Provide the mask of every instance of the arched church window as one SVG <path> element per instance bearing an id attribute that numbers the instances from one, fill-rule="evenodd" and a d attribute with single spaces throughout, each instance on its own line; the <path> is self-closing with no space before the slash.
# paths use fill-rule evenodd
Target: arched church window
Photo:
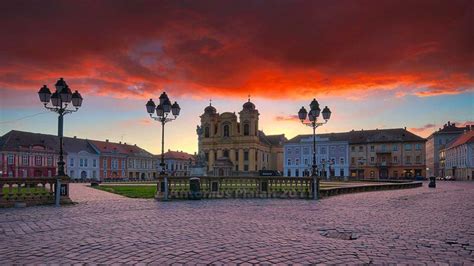
<path id="1" fill-rule="evenodd" d="M 223 157 L 229 158 L 229 151 L 228 150 L 224 150 L 223 153 Z"/>
<path id="2" fill-rule="evenodd" d="M 250 134 L 250 127 L 248 123 L 245 123 L 244 126 L 244 136 L 249 136 Z"/>
<path id="3" fill-rule="evenodd" d="M 229 137 L 230 135 L 230 129 L 229 125 L 224 125 L 223 130 L 223 136 L 225 137 Z"/>
<path id="4" fill-rule="evenodd" d="M 204 134 L 205 138 L 209 138 L 210 137 L 210 133 L 209 126 L 206 126 L 204 129 Z"/>

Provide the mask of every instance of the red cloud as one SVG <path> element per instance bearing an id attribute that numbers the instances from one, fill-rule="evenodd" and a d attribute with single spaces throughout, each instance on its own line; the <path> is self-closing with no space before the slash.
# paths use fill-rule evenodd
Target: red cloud
<path id="1" fill-rule="evenodd" d="M 277 121 L 299 121 L 299 119 L 297 115 L 288 115 L 286 116 L 276 116 L 275 119 Z"/>
<path id="2" fill-rule="evenodd" d="M 185 96 L 206 97 L 210 94 L 225 97 L 240 96 L 248 94 L 270 98 L 299 98 L 323 94 L 352 96 L 361 92 L 381 89 L 392 90 L 399 96 L 410 94 L 425 96 L 462 93 L 474 89 L 472 70 L 474 66 L 472 22 L 473 2 L 468 0 L 450 1 L 339 1 L 275 1 L 268 5 L 263 2 L 245 1 L 226 2 L 216 1 L 146 1 L 136 2 L 104 1 L 20 1 L 2 3 L 0 14 L 0 36 L 7 36 L 0 43 L 0 88 L 30 90 L 39 88 L 43 84 L 53 84 L 58 77 L 63 76 L 81 92 L 115 96 L 143 98 L 155 95 L 164 89 Z"/>

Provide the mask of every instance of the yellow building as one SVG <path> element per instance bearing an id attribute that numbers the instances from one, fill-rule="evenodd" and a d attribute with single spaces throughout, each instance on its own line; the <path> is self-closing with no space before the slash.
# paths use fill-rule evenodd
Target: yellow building
<path id="1" fill-rule="evenodd" d="M 201 120 L 202 135 L 200 139 L 201 148 L 205 155 L 208 165 L 208 174 L 216 176 L 240 176 L 257 175 L 259 170 L 272 170 L 283 171 L 283 145 L 286 140 L 284 134 L 278 135 L 265 135 L 263 131 L 259 130 L 259 113 L 254 104 L 250 100 L 243 105 L 243 109 L 238 113 L 239 117 L 233 112 L 225 112 L 221 114 L 217 113 L 216 109 L 211 105 L 205 108 L 204 113 L 200 116 Z"/>
<path id="2" fill-rule="evenodd" d="M 350 168 L 351 176 L 359 178 L 403 179 L 419 177 L 426 177 L 426 166 L 425 161 L 426 157 L 425 148 L 426 139 L 418 136 L 410 132 L 403 128 L 398 128 L 394 129 L 383 129 L 355 131 L 347 132 L 347 136 L 350 146 L 349 157 L 350 155 Z"/>

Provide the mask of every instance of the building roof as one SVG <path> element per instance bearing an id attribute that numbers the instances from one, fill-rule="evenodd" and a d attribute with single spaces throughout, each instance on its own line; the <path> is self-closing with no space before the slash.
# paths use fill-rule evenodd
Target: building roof
<path id="1" fill-rule="evenodd" d="M 396 128 L 394 129 L 386 129 L 364 130 L 344 132 L 332 133 L 317 134 L 316 136 L 319 138 L 327 138 L 331 141 L 347 141 L 351 144 L 375 143 L 394 142 L 423 142 L 427 140 L 414 134 L 410 132 L 403 128 Z M 310 133 L 305 135 L 299 135 L 286 142 L 289 143 L 299 143 L 303 138 L 307 138 L 312 136 Z"/>
<path id="2" fill-rule="evenodd" d="M 0 150 L 17 151 L 27 149 L 32 146 L 44 146 L 45 150 L 50 152 L 59 153 L 59 138 L 56 136 L 44 134 L 11 130 L 0 138 Z"/>
<path id="3" fill-rule="evenodd" d="M 272 135 L 265 135 L 265 133 L 259 129 L 258 134 L 260 142 L 270 145 L 274 146 L 283 145 L 287 140 L 287 139 L 284 134 Z"/>
<path id="4" fill-rule="evenodd" d="M 442 128 L 440 128 L 429 136 L 428 138 L 432 138 L 434 135 L 447 134 L 460 134 L 464 132 L 466 130 L 470 130 L 474 125 L 466 125 L 462 127 L 458 127 L 457 128 L 456 123 L 451 123 L 449 120 L 446 125 L 445 123 Z"/>
<path id="5" fill-rule="evenodd" d="M 108 140 L 104 141 L 90 140 L 90 143 L 92 143 L 96 149 L 100 151 L 100 153 L 104 153 L 107 154 L 107 153 L 123 155 L 131 156 L 144 157 L 152 157 L 153 155 L 145 150 L 135 145 L 131 145 L 124 143 L 117 143 L 108 141 Z"/>
<path id="6" fill-rule="evenodd" d="M 163 154 L 165 159 L 186 160 L 195 160 L 195 156 L 191 154 L 181 151 L 174 151 L 169 150 Z M 161 154 L 154 156 L 157 158 L 161 158 Z"/>
<path id="7" fill-rule="evenodd" d="M 64 143 L 64 150 L 69 152 L 73 152 L 76 153 L 81 151 L 85 151 L 92 154 L 98 154 L 98 151 L 90 144 L 88 140 L 84 139 L 80 139 L 75 137 L 73 138 L 68 137 L 64 137 L 63 141 Z"/>
<path id="8" fill-rule="evenodd" d="M 474 130 L 470 130 L 466 132 L 458 137 L 448 144 L 446 149 L 449 149 L 454 148 L 461 145 L 469 143 L 474 143 Z"/>

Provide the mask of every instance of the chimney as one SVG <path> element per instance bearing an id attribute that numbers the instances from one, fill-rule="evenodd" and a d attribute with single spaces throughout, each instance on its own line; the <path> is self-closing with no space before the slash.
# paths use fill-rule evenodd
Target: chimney
<path id="1" fill-rule="evenodd" d="M 128 143 L 124 142 L 125 145 Z"/>
<path id="2" fill-rule="evenodd" d="M 78 137 L 76 136 L 72 137 L 75 139 Z"/>
<path id="3" fill-rule="evenodd" d="M 122 144 L 120 140 L 119 143 L 120 144 Z"/>
<path id="4" fill-rule="evenodd" d="M 406 130 L 406 126 L 405 125 L 404 130 Z"/>
<path id="5" fill-rule="evenodd" d="M 106 142 L 109 142 L 109 139 L 106 139 Z"/>

